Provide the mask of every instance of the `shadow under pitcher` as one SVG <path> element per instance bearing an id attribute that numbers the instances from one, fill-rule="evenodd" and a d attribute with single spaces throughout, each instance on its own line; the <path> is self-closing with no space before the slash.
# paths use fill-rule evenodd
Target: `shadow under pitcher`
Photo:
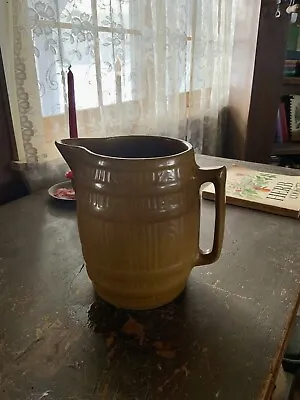
<path id="1" fill-rule="evenodd" d="M 193 267 L 213 263 L 219 258 L 223 242 L 225 217 L 225 194 L 226 168 L 202 169 L 196 165 L 193 147 L 187 142 L 174 138 L 155 136 L 118 136 L 120 137 L 66 139 L 56 142 L 56 146 L 73 172 L 76 191 L 78 225 L 83 254 L 87 267 L 88 274 L 99 296 L 116 307 L 130 309 L 149 309 L 161 306 L 173 300 L 182 292 Z M 200 186 L 206 182 L 212 182 L 215 186 L 215 228 L 212 251 L 199 250 Z"/>

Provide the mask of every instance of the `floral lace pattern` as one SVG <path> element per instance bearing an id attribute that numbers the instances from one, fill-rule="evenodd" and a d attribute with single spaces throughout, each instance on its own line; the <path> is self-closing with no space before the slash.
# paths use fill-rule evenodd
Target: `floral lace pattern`
<path id="1" fill-rule="evenodd" d="M 15 131 L 21 161 L 28 163 L 50 161 L 58 157 L 53 140 L 68 136 L 67 99 L 67 69 L 71 65 L 74 76 L 79 136 L 99 136 L 131 134 L 162 134 L 189 139 L 199 151 L 215 154 L 219 146 L 222 132 L 220 110 L 227 105 L 232 51 L 236 0 L 220 0 L 217 5 L 208 4 L 202 0 L 191 2 L 187 0 L 161 1 L 139 0 L 12 0 L 6 5 L 13 34 L 14 85 L 9 80 L 10 90 L 17 106 L 12 108 Z M 189 91 L 189 107 L 185 98 Z"/>

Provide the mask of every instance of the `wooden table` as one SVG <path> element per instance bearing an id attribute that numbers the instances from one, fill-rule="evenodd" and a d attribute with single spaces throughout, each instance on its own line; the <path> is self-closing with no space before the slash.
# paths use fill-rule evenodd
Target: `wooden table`
<path id="1" fill-rule="evenodd" d="M 116 310 L 95 298 L 92 285 L 82 265 L 83 261 L 78 236 L 74 209 L 50 202 L 46 192 L 39 192 L 0 208 L 0 399 L 5 400 L 93 400 L 212 399 L 241 400 L 270 398 L 287 337 L 298 307 L 300 270 L 299 221 L 264 213 L 228 206 L 224 248 L 221 258 L 215 265 L 195 269 L 191 275 L 186 291 L 173 303 L 160 309 L 144 312 L 129 312 Z M 213 219 L 213 203 L 203 202 L 202 245 L 210 244 Z M 198 160 L 201 165 L 206 166 L 223 164 L 223 160 L 200 156 Z M 261 169 L 278 170 L 271 167 L 257 166 Z M 290 173 L 294 171 L 284 169 L 279 171 Z"/>

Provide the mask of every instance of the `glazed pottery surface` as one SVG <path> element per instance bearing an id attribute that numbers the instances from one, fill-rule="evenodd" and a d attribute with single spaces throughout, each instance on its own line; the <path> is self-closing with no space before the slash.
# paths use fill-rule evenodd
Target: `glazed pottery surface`
<path id="1" fill-rule="evenodd" d="M 187 142 L 173 138 L 154 136 L 122 136 L 121 137 L 86 139 L 65 139 L 55 143 L 73 172 L 76 186 L 77 213 L 79 233 L 88 273 L 100 297 L 118 307 L 132 309 L 146 309 L 158 307 L 171 301 L 184 289 L 191 270 L 194 266 L 212 263 L 218 259 L 221 251 L 224 232 L 225 208 L 225 189 L 226 167 L 202 170 L 196 165 L 192 146 Z M 199 249 L 200 187 L 204 182 L 214 182 L 216 191 L 216 219 L 213 249 L 209 252 L 204 252 Z"/>

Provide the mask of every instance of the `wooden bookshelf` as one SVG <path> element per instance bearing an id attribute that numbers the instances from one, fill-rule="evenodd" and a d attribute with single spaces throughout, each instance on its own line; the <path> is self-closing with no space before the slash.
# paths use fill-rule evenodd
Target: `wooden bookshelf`
<path id="1" fill-rule="evenodd" d="M 284 143 L 278 143 L 274 144 L 272 151 L 272 155 L 282 156 L 295 155 L 299 155 L 300 157 L 300 142 L 288 142 Z"/>
<path id="2" fill-rule="evenodd" d="M 284 77 L 281 94 L 284 95 L 300 95 L 300 77 Z"/>

